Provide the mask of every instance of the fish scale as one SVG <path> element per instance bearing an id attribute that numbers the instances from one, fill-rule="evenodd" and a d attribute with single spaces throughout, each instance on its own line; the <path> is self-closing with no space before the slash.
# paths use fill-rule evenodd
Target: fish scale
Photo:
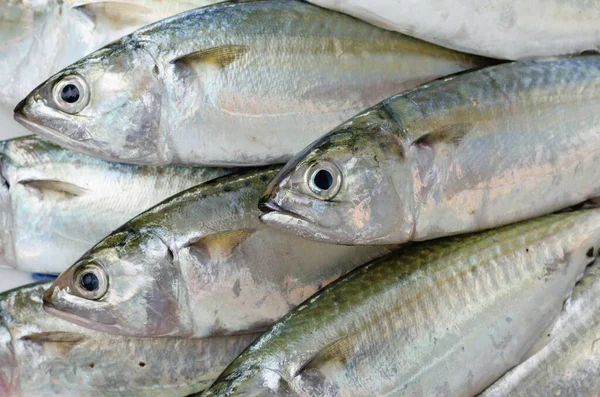
<path id="1" fill-rule="evenodd" d="M 364 266 L 321 292 L 290 313 L 260 338 L 235 360 L 204 396 L 216 396 L 250 394 L 283 395 L 282 390 L 288 390 L 290 395 L 322 396 L 402 393 L 407 396 L 420 391 L 425 395 L 433 395 L 436 390 L 445 389 L 448 395 L 472 395 L 481 391 L 509 369 L 525 359 L 538 348 L 538 340 L 552 324 L 584 268 L 592 259 L 587 253 L 591 246 L 596 253 L 600 242 L 600 210 L 587 210 L 543 217 L 475 235 L 448 238 L 406 247 Z M 492 277 L 498 285 L 493 289 Z"/>
<path id="2" fill-rule="evenodd" d="M 553 395 L 591 397 L 596 396 L 600 387 L 600 374 L 598 370 L 600 361 L 600 349 L 593 349 L 600 335 L 600 301 L 598 297 L 600 290 L 600 263 L 598 259 L 587 268 L 583 277 L 575 286 L 573 293 L 565 303 L 556 324 L 551 332 L 547 334 L 548 344 L 526 361 L 510 371 L 482 393 L 480 397 L 521 396 L 544 396 Z"/>

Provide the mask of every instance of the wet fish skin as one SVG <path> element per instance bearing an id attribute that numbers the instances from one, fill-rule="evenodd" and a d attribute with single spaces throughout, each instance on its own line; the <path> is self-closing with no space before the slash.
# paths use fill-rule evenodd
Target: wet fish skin
<path id="1" fill-rule="evenodd" d="M 578 54 L 587 50 L 598 50 L 600 46 L 600 28 L 597 23 L 600 13 L 600 4 L 597 0 L 587 1 L 528 0 L 524 1 L 504 0 L 487 3 L 483 6 L 478 0 L 434 0 L 430 1 L 408 0 L 389 1 L 385 0 L 309 0 L 314 4 L 346 13 L 387 29 L 395 30 L 442 46 L 470 53 L 505 59 L 520 60 Z"/>
<path id="2" fill-rule="evenodd" d="M 455 52 L 375 27 L 345 15 L 317 7 L 301 1 L 263 0 L 246 2 L 229 2 L 190 11 L 145 27 L 95 52 L 62 70 L 30 93 L 15 109 L 15 118 L 31 130 L 61 145 L 109 160 L 143 164 L 261 165 L 283 162 L 320 135 L 357 112 L 393 94 L 435 78 L 474 67 L 490 64 L 490 60 Z M 82 80 L 81 85 L 89 87 L 89 105 L 82 92 L 71 113 L 54 98 L 52 88 L 61 86 L 75 74 Z"/>
<path id="3" fill-rule="evenodd" d="M 545 341 L 542 337 L 552 325 L 567 297 L 588 263 L 594 259 L 587 252 L 597 253 L 600 244 L 599 209 L 547 216 L 478 234 L 457 236 L 413 245 L 363 266 L 306 301 L 261 336 L 234 361 L 203 396 L 351 396 L 380 395 L 429 396 L 441 393 L 447 396 L 465 396 L 478 394 L 508 370 L 538 350 Z"/>
<path id="4" fill-rule="evenodd" d="M 391 251 L 395 247 L 350 247 L 320 244 L 262 225 L 258 219 L 257 201 L 268 182 L 278 172 L 279 166 L 245 171 L 209 182 L 172 197 L 128 222 L 100 242 L 58 278 L 45 297 L 46 309 L 55 315 L 99 331 L 136 336 L 161 336 L 202 337 L 262 331 L 328 283 L 357 266 Z M 99 299 L 82 294 L 76 277 L 91 263 L 100 268 L 101 275 L 108 279 L 107 293 Z"/>
<path id="5" fill-rule="evenodd" d="M 594 162 L 600 160 L 600 56 L 590 56 L 547 62 L 524 62 L 500 65 L 439 80 L 392 97 L 352 118 L 306 148 L 274 178 L 261 201 L 261 207 L 266 213 L 260 218 L 267 224 L 289 230 L 308 238 L 342 244 L 375 244 L 425 240 L 448 235 L 487 229 L 556 211 L 600 195 L 600 171 Z M 311 178 L 326 167 L 337 177 L 326 192 L 340 190 L 332 197 L 315 193 Z"/>
<path id="6" fill-rule="evenodd" d="M 232 359 L 258 335 L 248 335 L 199 339 L 143 338 L 130 338 L 98 333 L 53 317 L 42 310 L 42 294 L 51 284 L 47 282 L 23 287 L 0 294 L 0 394 L 5 397 L 29 396 L 112 397 L 124 397 L 179 396 L 204 389 Z"/>
<path id="7" fill-rule="evenodd" d="M 60 273 L 87 251 L 93 245 L 127 220 L 172 195 L 202 182 L 230 173 L 233 169 L 220 169 L 193 167 L 154 167 L 111 163 L 74 152 L 43 141 L 33 135 L 21 138 L 0 142 L 0 264 L 31 272 L 44 273 Z"/>
<path id="8" fill-rule="evenodd" d="M 519 396 L 537 397 L 548 396 L 568 396 L 591 397 L 597 396 L 600 389 L 600 298 L 600 263 L 597 258 L 595 263 L 587 267 L 583 278 L 576 285 L 572 296 L 567 300 L 558 320 L 549 336 L 550 340 L 547 345 L 532 357 L 509 372 L 482 393 L 480 397 Z"/>
<path id="9" fill-rule="evenodd" d="M 0 76 L 0 105 L 12 108 L 40 83 L 61 69 L 76 61 L 83 56 L 143 26 L 181 12 L 217 2 L 208 0 L 178 0 L 172 1 L 150 0 L 83 0 L 7 0 L 0 3 L 0 68 L 3 72 Z"/>

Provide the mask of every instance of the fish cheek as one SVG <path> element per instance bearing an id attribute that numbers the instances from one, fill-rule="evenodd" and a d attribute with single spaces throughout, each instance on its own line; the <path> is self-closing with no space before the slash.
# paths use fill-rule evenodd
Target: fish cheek
<path id="1" fill-rule="evenodd" d="M 170 249 L 167 248 L 168 253 L 156 261 L 160 264 L 156 268 L 154 279 L 147 296 L 146 317 L 147 321 L 146 326 L 149 335 L 161 336 L 165 335 L 178 336 L 188 336 L 191 332 L 191 320 L 185 302 L 187 302 L 187 291 L 183 282 L 179 268 L 174 263 L 174 259 Z"/>

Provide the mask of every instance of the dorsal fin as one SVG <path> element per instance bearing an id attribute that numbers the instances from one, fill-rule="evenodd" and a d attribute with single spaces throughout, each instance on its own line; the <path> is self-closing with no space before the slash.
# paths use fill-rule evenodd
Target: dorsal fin
<path id="1" fill-rule="evenodd" d="M 31 180 L 27 180 L 19 181 L 19 184 L 35 189 L 42 194 L 57 194 L 68 197 L 75 197 L 84 195 L 87 191 L 86 189 L 74 184 L 67 182 L 56 180 L 33 179 Z"/>
<path id="2" fill-rule="evenodd" d="M 472 124 L 464 123 L 456 123 L 442 126 L 423 135 L 414 141 L 412 145 L 419 146 L 424 146 L 432 148 L 440 144 L 458 145 L 466 134 L 467 135 L 472 129 Z"/>
<path id="3" fill-rule="evenodd" d="M 176 59 L 170 62 L 185 65 L 191 67 L 195 64 L 201 64 L 201 63 L 213 65 L 219 68 L 224 68 L 241 58 L 247 52 L 247 47 L 240 45 L 226 45 L 224 46 L 214 47 L 187 54 Z"/>
<path id="4" fill-rule="evenodd" d="M 256 231 L 252 229 L 243 229 L 232 231 L 212 234 L 186 244 L 189 249 L 191 254 L 198 259 L 199 263 L 206 263 L 213 257 L 220 255 L 228 255 L 243 241 Z"/>

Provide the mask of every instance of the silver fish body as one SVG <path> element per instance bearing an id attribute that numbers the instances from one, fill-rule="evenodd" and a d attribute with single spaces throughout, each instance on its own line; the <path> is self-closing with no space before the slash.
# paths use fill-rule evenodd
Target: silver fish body
<path id="1" fill-rule="evenodd" d="M 549 213 L 600 195 L 600 170 L 596 162 L 600 160 L 600 56 L 590 56 L 547 62 L 523 62 L 500 65 L 439 80 L 390 98 L 352 118 L 309 146 L 288 163 L 270 185 L 261 202 L 261 208 L 267 213 L 260 218 L 268 224 L 296 232 L 308 238 L 344 244 L 398 243 L 487 229 Z"/>
<path id="2" fill-rule="evenodd" d="M 310 0 L 312 3 L 346 13 L 388 29 L 395 30 L 446 47 L 470 53 L 505 59 L 519 60 L 577 54 L 589 50 L 593 51 L 600 49 L 600 27 L 597 22 L 600 17 L 600 2 L 596 0 L 587 1 L 527 0 L 500 0 L 483 2 L 476 0 L 343 0 Z"/>
<path id="3" fill-rule="evenodd" d="M 129 338 L 95 332 L 56 318 L 44 312 L 42 308 L 42 295 L 51 284 L 47 282 L 40 284 L 32 284 L 0 295 L 0 394 L 4 397 L 49 397 L 53 396 L 88 397 L 125 397 L 180 396 L 206 388 L 226 365 L 257 336 L 251 335 L 201 339 L 141 338 Z"/>
<path id="4" fill-rule="evenodd" d="M 99 243 L 60 276 L 45 296 L 46 309 L 57 316 L 100 331 L 135 336 L 190 336 L 201 337 L 262 331 L 325 285 L 357 266 L 391 251 L 391 247 L 351 247 L 318 243 L 262 225 L 258 220 L 259 210 L 255 204 L 269 181 L 280 168 L 250 170 L 222 178 L 193 188 L 171 198 L 126 223 Z M 86 284 L 88 277 L 97 280 L 96 285 Z"/>
<path id="5" fill-rule="evenodd" d="M 230 173 L 231 169 L 138 166 L 108 162 L 74 152 L 30 136 L 11 140 L 0 142 L 0 264 L 31 272 L 44 273 L 60 273 L 102 238 L 127 220 L 172 195 L 200 183 Z"/>
<path id="6" fill-rule="evenodd" d="M 482 393 L 480 397 L 531 397 L 554 396 L 595 397 L 600 394 L 600 263 L 597 258 L 594 264 L 587 267 L 583 278 L 577 284 L 571 297 L 567 300 L 558 320 L 548 337 L 551 338 L 548 344 L 532 357 L 510 371 Z"/>
<path id="7" fill-rule="evenodd" d="M 448 50 L 364 23 L 348 16 L 295 0 L 263 0 L 225 3 L 190 11 L 145 27 L 91 54 L 61 71 L 34 90 L 15 108 L 15 118 L 33 131 L 64 146 L 109 160 L 145 164 L 259 165 L 283 162 L 320 135 L 357 112 L 393 94 L 435 78 L 474 67 L 489 64 L 489 60 Z"/>
<path id="8" fill-rule="evenodd" d="M 117 1 L 103 0 L 7 0 L 0 2 L 0 75 L 0 118 L 2 125 L 0 140 L 8 139 L 20 135 L 29 135 L 29 131 L 11 120 L 15 105 L 40 83 L 58 71 L 93 51 L 143 26 L 181 12 L 217 2 L 208 0 L 121 0 Z"/>
<path id="9" fill-rule="evenodd" d="M 203 396 L 356 396 L 379 395 L 424 396 L 472 396 L 482 391 L 507 371 L 527 358 L 545 342 L 543 337 L 561 311 L 563 303 L 587 265 L 598 251 L 600 242 L 600 209 L 548 216 L 473 235 L 452 237 L 409 246 L 358 269 L 314 296 L 286 316 L 258 339 L 230 365 Z"/>

